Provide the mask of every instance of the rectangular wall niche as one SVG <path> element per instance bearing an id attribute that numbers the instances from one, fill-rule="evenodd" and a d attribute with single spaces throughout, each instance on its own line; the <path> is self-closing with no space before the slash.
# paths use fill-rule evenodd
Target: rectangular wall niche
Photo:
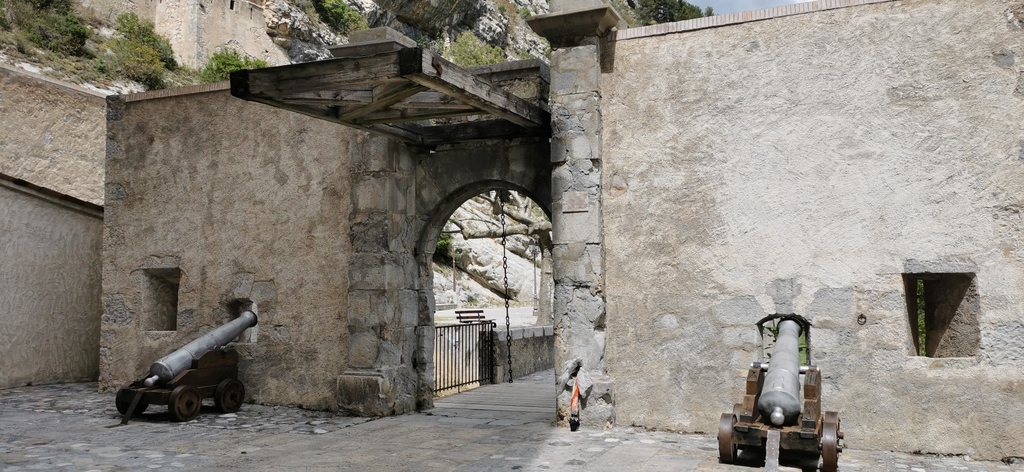
<path id="1" fill-rule="evenodd" d="M 180 268 L 162 268 L 158 269 L 144 269 L 145 277 L 143 291 L 143 313 L 144 329 L 148 331 L 173 331 L 177 330 L 178 295 L 181 273 Z"/>
<path id="2" fill-rule="evenodd" d="M 920 273 L 918 274 L 903 274 L 908 313 L 908 318 L 914 355 L 933 357 L 968 357 L 976 355 L 980 342 L 980 330 L 978 320 L 980 307 L 974 273 Z"/>

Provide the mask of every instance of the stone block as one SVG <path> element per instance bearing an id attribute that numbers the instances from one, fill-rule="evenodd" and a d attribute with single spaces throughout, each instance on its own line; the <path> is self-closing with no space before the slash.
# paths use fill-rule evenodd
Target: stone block
<path id="1" fill-rule="evenodd" d="M 231 293 L 228 296 L 228 300 L 250 300 L 251 295 L 254 282 L 254 273 L 236 273 L 232 275 Z"/>
<path id="2" fill-rule="evenodd" d="M 600 61 L 597 44 L 592 44 L 556 50 L 551 52 L 551 75 L 550 96 L 598 92 L 600 91 Z"/>
<path id="3" fill-rule="evenodd" d="M 830 320 L 834 322 L 846 324 L 852 322 L 856 316 L 856 294 L 852 288 L 823 288 L 815 292 L 813 299 L 807 308 L 807 312 L 803 315 L 813 324 Z"/>
<path id="4" fill-rule="evenodd" d="M 259 281 L 253 283 L 252 291 L 250 297 L 253 302 L 261 305 L 264 310 L 270 307 L 272 307 L 277 297 L 277 289 L 274 281 Z"/>
<path id="5" fill-rule="evenodd" d="M 555 244 L 552 250 L 553 265 L 556 269 L 554 276 L 558 283 L 573 285 L 591 285 L 600 283 L 602 275 L 602 258 L 601 246 L 597 244 L 589 244 L 581 242 L 572 242 L 564 244 Z"/>
<path id="6" fill-rule="evenodd" d="M 389 209 L 388 200 L 389 183 L 391 179 L 383 177 L 378 174 L 357 174 L 353 176 L 352 189 L 352 197 L 353 211 L 358 212 L 362 212 L 385 211 Z"/>
<path id="7" fill-rule="evenodd" d="M 393 323 L 396 317 L 395 305 L 385 290 L 350 290 L 348 300 L 348 319 L 350 330 L 354 332 L 359 332 L 373 330 L 385 325 Z"/>
<path id="8" fill-rule="evenodd" d="M 590 211 L 585 212 L 563 213 L 560 202 L 555 202 L 553 206 L 552 225 L 553 229 L 552 236 L 554 244 L 583 243 L 598 244 L 602 242 L 601 214 L 599 205 L 592 201 Z"/>
<path id="9" fill-rule="evenodd" d="M 383 255 L 370 253 L 354 253 L 350 259 L 350 289 L 355 290 L 367 290 L 384 289 L 387 285 L 387 266 Z"/>
<path id="10" fill-rule="evenodd" d="M 734 325 L 753 326 L 762 318 L 767 315 L 765 311 L 753 296 L 738 297 L 722 300 L 712 307 L 712 315 L 721 322 L 727 325 Z"/>
<path id="11" fill-rule="evenodd" d="M 354 416 L 375 417 L 389 415 L 393 410 L 394 400 L 391 382 L 381 372 L 370 372 L 350 371 L 338 377 L 337 386 L 337 401 L 339 409 L 342 413 Z"/>
<path id="12" fill-rule="evenodd" d="M 376 367 L 380 349 L 381 341 L 375 332 L 371 331 L 351 332 L 349 339 L 349 344 L 348 365 L 353 368 L 366 369 Z"/>
<path id="13" fill-rule="evenodd" d="M 1024 342 L 1020 342 L 1024 337 L 1024 320 L 1015 320 L 984 327 L 981 333 L 981 352 L 987 362 L 995 366 L 1024 366 Z"/>
<path id="14" fill-rule="evenodd" d="M 406 327 L 413 327 L 418 324 L 419 314 L 419 292 L 414 290 L 401 290 L 399 293 L 398 310 L 399 320 L 399 326 Z"/>
<path id="15" fill-rule="evenodd" d="M 360 221 L 356 221 L 352 223 L 350 231 L 350 238 L 353 252 L 373 253 L 388 250 L 390 242 L 390 221 L 386 213 L 382 212 L 373 213 L 364 215 Z"/>

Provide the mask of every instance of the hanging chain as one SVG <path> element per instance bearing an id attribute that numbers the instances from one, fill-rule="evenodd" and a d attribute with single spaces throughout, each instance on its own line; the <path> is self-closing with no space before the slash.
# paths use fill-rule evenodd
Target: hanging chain
<path id="1" fill-rule="evenodd" d="M 500 206 L 500 219 L 502 235 L 501 236 L 501 243 L 503 251 L 502 264 L 504 280 L 504 293 L 505 307 L 506 329 L 506 344 L 508 356 L 508 368 L 507 373 L 508 383 L 513 383 L 512 364 L 512 355 L 511 353 L 512 339 L 510 327 L 509 300 L 509 290 L 507 269 L 508 269 L 506 223 L 505 204 L 503 191 L 498 190 L 497 194 Z"/>

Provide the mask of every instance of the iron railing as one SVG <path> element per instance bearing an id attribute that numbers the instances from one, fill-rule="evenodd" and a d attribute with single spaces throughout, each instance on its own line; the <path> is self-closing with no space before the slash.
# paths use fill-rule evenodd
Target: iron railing
<path id="1" fill-rule="evenodd" d="M 447 390 L 469 388 L 482 383 L 494 383 L 495 368 L 493 338 L 493 334 L 496 324 L 492 321 L 479 322 L 435 327 L 434 366 L 435 395 Z"/>

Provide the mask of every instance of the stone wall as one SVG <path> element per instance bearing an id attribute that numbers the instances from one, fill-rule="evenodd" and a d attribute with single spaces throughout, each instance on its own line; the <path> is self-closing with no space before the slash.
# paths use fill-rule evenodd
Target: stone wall
<path id="1" fill-rule="evenodd" d="M 9 177 L 0 174 L 0 339 L 0 389 L 22 385 L 95 380 L 98 370 L 100 302 L 100 254 L 102 231 L 102 211 L 100 207 L 33 186 L 13 183 Z"/>
<path id="2" fill-rule="evenodd" d="M 512 368 L 513 378 L 518 378 L 538 372 L 554 368 L 554 335 L 553 326 L 536 326 L 534 327 L 520 327 L 511 329 L 511 336 Z M 508 362 L 508 341 L 505 327 L 499 325 L 493 333 L 494 356 L 496 363 L 495 378 L 497 382 L 507 382 Z"/>
<path id="3" fill-rule="evenodd" d="M 616 423 L 686 431 L 714 431 L 719 415 L 741 399 L 744 370 L 760 354 L 755 322 L 767 314 L 794 312 L 812 321 L 813 360 L 824 372 L 823 409 L 840 411 L 849 447 L 963 454 L 990 459 L 1024 455 L 1024 423 L 1006 420 L 1024 397 L 1024 318 L 1021 313 L 1024 266 L 1021 211 L 1024 192 L 1024 61 L 1024 30 L 1012 11 L 1020 2 L 979 0 L 916 0 L 872 4 L 669 35 L 642 37 L 614 43 L 614 71 L 602 76 L 604 167 L 602 183 L 606 268 L 608 371 L 615 381 Z M 977 289 L 976 316 L 980 337 L 972 357 L 932 358 L 914 355 L 903 275 L 973 274 Z"/>
<path id="4" fill-rule="evenodd" d="M 126 2 L 115 0 L 82 0 L 82 6 L 91 16 L 106 18 L 113 22 L 120 13 L 134 12 L 141 18 L 154 22 L 156 32 L 169 40 L 177 59 L 188 67 L 201 68 L 217 50 L 225 47 L 243 51 L 247 54 L 265 60 L 271 65 L 283 65 L 289 63 L 287 50 L 275 44 L 269 35 L 265 15 L 265 1 L 251 2 L 247 0 L 206 0 L 202 2 L 183 0 L 143 0 L 135 2 Z"/>
<path id="5" fill-rule="evenodd" d="M 225 87 L 215 85 L 110 98 L 109 108 L 103 278 L 104 315 L 102 324 L 100 389 L 110 390 L 144 375 L 152 361 L 230 319 L 243 306 L 252 303 L 259 317 L 256 335 L 241 345 L 241 377 L 253 401 L 335 410 L 336 381 L 347 366 L 349 311 L 353 251 L 348 237 L 351 227 L 351 150 L 363 135 L 341 126 L 231 97 Z"/>
<path id="6" fill-rule="evenodd" d="M 105 102 L 101 95 L 76 86 L 59 82 L 6 66 L 0 66 L 0 173 L 95 204 L 103 204 L 103 173 Z"/>

